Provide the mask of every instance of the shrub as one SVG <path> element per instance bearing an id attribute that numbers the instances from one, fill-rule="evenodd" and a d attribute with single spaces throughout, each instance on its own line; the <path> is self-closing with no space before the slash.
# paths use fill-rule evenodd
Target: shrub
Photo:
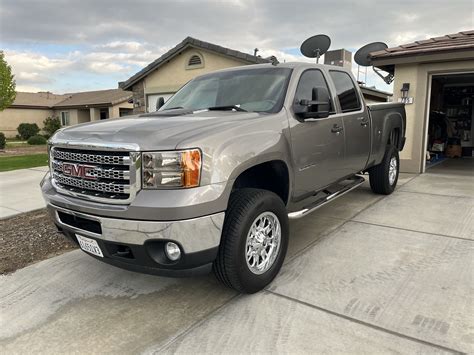
<path id="1" fill-rule="evenodd" d="M 35 123 L 21 123 L 18 127 L 17 129 L 22 140 L 28 140 L 29 138 L 38 134 L 40 130 L 37 124 Z"/>
<path id="2" fill-rule="evenodd" d="M 6 139 L 4 133 L 0 132 L 0 149 L 4 149 L 6 145 Z"/>
<path id="3" fill-rule="evenodd" d="M 61 128 L 61 123 L 59 118 L 57 117 L 47 117 L 43 122 L 44 126 L 43 130 L 48 138 L 52 136 L 57 130 Z"/>
<path id="4" fill-rule="evenodd" d="M 47 143 L 47 141 L 43 136 L 37 135 L 35 135 L 31 137 L 27 141 L 29 145 L 43 145 Z"/>

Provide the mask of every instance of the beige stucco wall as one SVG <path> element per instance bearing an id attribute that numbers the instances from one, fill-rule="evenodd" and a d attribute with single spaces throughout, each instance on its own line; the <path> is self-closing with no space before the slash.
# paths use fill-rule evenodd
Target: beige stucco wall
<path id="1" fill-rule="evenodd" d="M 120 108 L 134 109 L 133 108 L 133 104 L 126 101 L 119 104 L 114 105 L 110 107 L 109 108 L 109 118 L 119 118 L 120 116 Z"/>
<path id="2" fill-rule="evenodd" d="M 11 138 L 15 137 L 18 133 L 16 128 L 22 123 L 36 123 L 40 129 L 43 127 L 43 121 L 48 117 L 53 115 L 53 110 L 47 109 L 38 109 L 16 108 L 8 108 L 0 112 L 0 132 L 4 133 L 6 137 Z"/>
<path id="3" fill-rule="evenodd" d="M 431 78 L 433 74 L 466 72 L 467 71 L 474 72 L 474 60 L 464 60 L 462 61 L 453 61 L 438 63 L 416 64 L 400 64 L 395 66 L 394 95 L 394 102 L 397 102 L 401 95 L 401 90 L 403 83 L 410 83 L 410 89 L 407 96 L 414 98 L 414 103 L 405 106 L 407 115 L 406 138 L 407 138 L 404 150 L 400 153 L 401 165 L 401 172 L 424 172 L 424 154 L 426 150 L 426 139 L 427 121 L 429 106 L 429 93 Z"/>
<path id="4" fill-rule="evenodd" d="M 216 53 L 200 49 L 188 48 L 155 71 L 149 74 L 144 80 L 144 86 L 145 94 L 175 92 L 188 81 L 197 76 L 203 74 L 216 70 L 245 65 L 245 62 L 216 54 Z M 202 68 L 192 69 L 187 69 L 186 66 L 189 59 L 194 54 L 199 54 L 203 59 L 204 64 Z"/>
<path id="5" fill-rule="evenodd" d="M 86 109 L 79 109 L 74 111 L 77 111 L 77 122 L 75 122 L 79 124 L 82 123 L 90 122 L 90 111 Z"/>

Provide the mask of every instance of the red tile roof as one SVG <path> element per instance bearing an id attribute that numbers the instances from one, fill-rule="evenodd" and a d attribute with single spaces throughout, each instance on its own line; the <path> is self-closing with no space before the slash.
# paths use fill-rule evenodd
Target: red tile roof
<path id="1" fill-rule="evenodd" d="M 403 56 L 412 56 L 426 54 L 432 54 L 446 51 L 469 50 L 474 50 L 474 30 L 470 30 L 468 31 L 463 31 L 458 33 L 432 38 L 425 40 L 416 41 L 412 43 L 402 45 L 371 53 L 371 58 L 375 60 L 380 59 L 388 59 Z"/>

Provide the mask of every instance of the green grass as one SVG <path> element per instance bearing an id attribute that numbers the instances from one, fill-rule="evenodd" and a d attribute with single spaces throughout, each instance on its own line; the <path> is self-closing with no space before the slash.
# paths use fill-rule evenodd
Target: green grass
<path id="1" fill-rule="evenodd" d="M 0 172 L 5 171 L 9 171 L 13 170 L 29 168 L 41 166 L 47 166 L 48 154 L 33 154 L 31 155 L 14 156 L 4 157 L 0 157 Z"/>

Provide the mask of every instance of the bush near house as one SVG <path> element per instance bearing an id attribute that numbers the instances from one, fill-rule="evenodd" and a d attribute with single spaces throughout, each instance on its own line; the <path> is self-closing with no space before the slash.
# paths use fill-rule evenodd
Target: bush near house
<path id="1" fill-rule="evenodd" d="M 24 140 L 28 140 L 29 138 L 38 134 L 40 130 L 37 124 L 35 123 L 22 123 L 18 126 L 17 130 L 19 133 L 20 137 Z"/>
<path id="2" fill-rule="evenodd" d="M 51 137 L 57 130 L 61 128 L 61 123 L 59 118 L 57 117 L 47 117 L 43 122 L 44 126 L 43 131 L 45 132 L 45 136 L 47 136 L 47 138 Z"/>
<path id="3" fill-rule="evenodd" d="M 4 133 L 0 132 L 0 149 L 5 149 L 6 143 L 6 139 Z"/>
<path id="4" fill-rule="evenodd" d="M 39 135 L 35 135 L 31 137 L 27 141 L 29 145 L 43 145 L 47 143 L 47 141 L 45 137 Z"/>

